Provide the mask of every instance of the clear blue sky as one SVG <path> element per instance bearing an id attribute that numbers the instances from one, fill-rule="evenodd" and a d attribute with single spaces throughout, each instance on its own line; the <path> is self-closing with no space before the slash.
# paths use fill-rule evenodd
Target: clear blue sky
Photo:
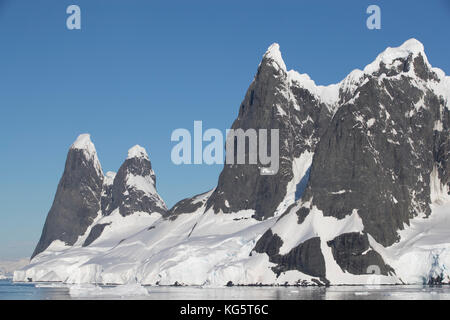
<path id="1" fill-rule="evenodd" d="M 192 128 L 194 120 L 202 120 L 204 128 L 217 128 L 224 130 L 232 124 L 247 88 L 266 49 L 273 42 L 279 43 L 288 68 L 307 73 L 319 84 L 331 84 L 339 81 L 355 68 L 362 68 L 388 46 L 397 46 L 413 36 L 424 43 L 430 62 L 450 75 L 450 0 L 416 1 L 405 0 L 285 1 L 221 1 L 55 0 L 30 1 L 20 0 L 0 0 L 0 142 L 0 260 L 30 255 L 39 237 L 63 170 L 67 150 L 79 133 L 90 132 L 96 146 L 104 171 L 116 171 L 124 160 L 128 149 L 135 144 L 140 144 L 147 149 L 157 176 L 157 188 L 170 207 L 178 200 L 214 188 L 222 166 L 175 166 L 170 162 L 171 132 L 177 128 Z M 82 31 L 66 30 L 66 7 L 71 4 L 80 5 L 82 12 Z M 371 31 L 366 28 L 366 8 L 371 4 L 378 4 L 382 10 L 382 30 Z"/>

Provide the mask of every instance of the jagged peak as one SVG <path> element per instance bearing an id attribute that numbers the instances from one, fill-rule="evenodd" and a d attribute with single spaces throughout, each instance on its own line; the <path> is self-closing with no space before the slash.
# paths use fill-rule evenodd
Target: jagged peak
<path id="1" fill-rule="evenodd" d="M 424 45 L 418 40 L 414 38 L 413 38 L 406 40 L 402 45 L 397 48 L 401 49 L 406 50 L 410 52 L 417 53 L 424 53 Z"/>
<path id="2" fill-rule="evenodd" d="M 410 55 L 417 56 L 421 54 L 426 64 L 429 66 L 428 60 L 425 51 L 423 44 L 419 41 L 413 38 L 406 41 L 398 47 L 390 47 L 386 48 L 383 52 L 379 54 L 375 60 L 364 68 L 364 73 L 371 74 L 379 70 L 381 62 L 382 63 L 387 66 L 392 65 L 396 59 L 402 58 L 406 58 Z"/>
<path id="3" fill-rule="evenodd" d="M 350 93 L 354 91 L 364 80 L 365 76 L 375 74 L 379 71 L 382 63 L 388 68 L 392 66 L 395 60 L 408 58 L 410 55 L 414 58 L 420 55 L 428 69 L 436 74 L 439 80 L 435 84 L 434 81 L 429 82 L 429 86 L 439 94 L 445 97 L 448 102 L 447 107 L 450 103 L 450 81 L 443 71 L 437 68 L 433 68 L 428 61 L 423 44 L 416 39 L 413 38 L 406 41 L 398 47 L 389 47 L 379 54 L 375 60 L 366 66 L 363 70 L 355 69 L 351 72 L 341 81 L 335 84 L 324 86 L 316 84 L 308 74 L 302 74 L 294 70 L 287 71 L 278 43 L 273 43 L 268 49 L 264 55 L 263 62 L 282 70 L 287 73 L 287 77 L 289 82 L 297 85 L 309 91 L 322 101 L 327 103 L 333 110 L 340 99 L 340 91 Z M 417 77 L 413 65 L 406 73 L 413 77 Z"/>
<path id="4" fill-rule="evenodd" d="M 127 159 L 139 158 L 143 158 L 147 160 L 149 160 L 149 158 L 145 148 L 142 147 L 138 145 L 136 145 L 129 149 Z"/>
<path id="5" fill-rule="evenodd" d="M 94 144 L 92 143 L 90 134 L 86 133 L 84 134 L 80 134 L 72 145 L 71 148 L 72 149 L 86 150 L 90 153 L 96 153 L 96 150 Z"/>
<path id="6" fill-rule="evenodd" d="M 266 60 L 274 62 L 279 68 L 286 72 L 287 72 L 287 69 L 281 53 L 279 44 L 277 43 L 272 43 L 274 44 L 270 45 L 263 57 L 263 60 Z"/>
<path id="7" fill-rule="evenodd" d="M 364 68 L 363 74 L 373 74 L 380 70 L 381 64 L 382 63 L 388 68 L 392 66 L 398 58 L 405 59 L 411 55 L 414 58 L 421 56 L 427 70 L 432 76 L 425 78 L 419 79 L 420 77 L 416 71 L 414 64 L 406 71 L 404 73 L 421 81 L 425 87 L 427 87 L 432 90 L 438 95 L 443 97 L 446 101 L 446 107 L 450 110 L 450 77 L 446 76 L 445 72 L 438 68 L 432 67 L 428 60 L 424 46 L 421 42 L 413 38 L 406 41 L 398 47 L 393 48 L 389 47 L 380 54 L 379 54 L 375 60 Z"/>
<path id="8" fill-rule="evenodd" d="M 82 134 L 80 134 L 70 148 L 72 150 L 81 150 L 88 160 L 92 160 L 97 171 L 98 171 L 99 175 L 103 175 L 102 169 L 98 158 L 97 153 L 95 146 L 91 140 L 91 138 L 90 134 L 86 133 Z"/>

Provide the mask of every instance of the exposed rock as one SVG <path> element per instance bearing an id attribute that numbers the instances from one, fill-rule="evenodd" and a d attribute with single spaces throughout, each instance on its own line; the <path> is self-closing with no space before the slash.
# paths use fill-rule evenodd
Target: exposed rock
<path id="1" fill-rule="evenodd" d="M 167 210 L 165 203 L 158 194 L 156 190 L 156 177 L 152 168 L 151 163 L 145 149 L 139 146 L 135 146 L 129 150 L 128 158 L 124 162 L 115 176 L 111 191 L 112 197 L 111 204 L 106 207 L 105 216 L 110 214 L 117 208 L 122 216 L 126 216 L 138 212 L 146 212 L 150 214 L 154 212 L 165 214 Z"/>
<path id="2" fill-rule="evenodd" d="M 100 205 L 103 181 L 103 175 L 101 167 L 97 157 L 95 147 L 90 140 L 89 135 L 85 134 L 79 136 L 69 150 L 63 175 L 59 183 L 53 204 L 48 214 L 39 243 L 33 253 L 32 258 L 46 249 L 54 240 L 59 240 L 70 246 L 76 243 L 79 236 L 83 235 L 100 212 Z"/>
<path id="3" fill-rule="evenodd" d="M 440 175 L 441 181 L 448 181 L 448 146 L 449 134 L 444 135 L 434 130 L 435 122 L 445 123 L 444 127 L 448 129 L 448 111 L 438 96 L 428 90 L 423 90 L 409 74 L 394 74 L 393 78 L 369 75 L 365 82 L 356 91 L 353 99 L 339 108 L 331 123 L 318 144 L 312 165 L 309 186 L 304 196 L 305 200 L 312 198 L 314 204 L 326 214 L 341 219 L 356 208 L 364 222 L 365 230 L 380 243 L 386 246 L 394 243 L 398 238 L 397 231 L 403 229 L 404 224 L 409 224 L 410 219 L 420 214 L 427 216 L 430 212 L 430 184 L 429 177 L 438 159 L 441 170 Z"/>
<path id="4" fill-rule="evenodd" d="M 333 256 L 338 265 L 345 271 L 356 275 L 369 274 L 371 270 L 379 269 L 381 275 L 388 275 L 389 273 L 393 273 L 393 269 L 387 265 L 385 263 L 379 253 L 378 253 L 370 247 L 367 234 L 353 233 L 347 233 L 339 236 L 327 243 L 332 249 Z"/>
<path id="5" fill-rule="evenodd" d="M 326 272 L 324 258 L 320 248 L 321 239 L 317 237 L 309 239 L 290 250 L 287 254 L 282 255 L 278 253 L 283 243 L 283 242 L 279 236 L 275 234 L 269 229 L 260 239 L 253 250 L 259 253 L 266 253 L 269 257 L 269 261 L 277 264 L 277 266 L 272 269 L 277 275 L 290 270 L 297 270 L 313 277 L 325 278 Z"/>
<path id="6" fill-rule="evenodd" d="M 111 212 L 112 200 L 113 185 L 116 174 L 115 172 L 110 172 L 110 171 L 106 173 L 104 180 L 102 193 L 101 202 L 101 209 L 104 216 L 106 212 Z"/>
<path id="7" fill-rule="evenodd" d="M 173 206 L 166 214 L 166 218 L 174 220 L 181 214 L 187 214 L 195 212 L 201 208 L 204 207 L 212 191 L 208 191 L 208 192 L 197 195 L 191 198 L 187 198 L 180 201 Z"/>
<path id="8" fill-rule="evenodd" d="M 233 213 L 242 210 L 251 209 L 255 210 L 255 218 L 261 220 L 271 217 L 286 196 L 287 185 L 293 178 L 293 160 L 306 151 L 313 152 L 317 142 L 331 118 L 331 106 L 326 104 L 305 88 L 304 76 L 292 71 L 288 72 L 281 57 L 278 45 L 274 44 L 269 49 L 264 56 L 254 80 L 250 86 L 240 108 L 238 117 L 232 125 L 232 129 L 269 129 L 279 129 L 279 150 L 280 160 L 278 173 L 274 175 L 260 175 L 260 169 L 264 167 L 261 163 L 255 164 L 235 165 L 225 164 L 223 171 L 220 175 L 217 187 L 208 200 L 206 209 L 213 208 L 215 212 Z M 248 163 L 248 146 L 246 152 L 246 163 Z M 269 152 L 271 146 L 269 142 L 268 148 Z M 234 152 L 236 158 L 236 144 Z"/>
<path id="9" fill-rule="evenodd" d="M 103 224 L 96 224 L 91 230 L 88 236 L 83 244 L 84 247 L 88 246 L 98 238 L 102 233 L 105 227 L 111 224 L 112 223 L 107 223 Z"/>

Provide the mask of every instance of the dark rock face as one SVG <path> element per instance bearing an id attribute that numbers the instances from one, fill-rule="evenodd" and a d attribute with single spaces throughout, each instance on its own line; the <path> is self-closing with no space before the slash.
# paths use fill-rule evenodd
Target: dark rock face
<path id="1" fill-rule="evenodd" d="M 260 168 L 265 166 L 259 164 L 233 165 L 225 164 L 224 168 L 220 175 L 217 187 L 209 199 L 206 209 L 213 208 L 215 212 L 231 213 L 247 209 L 255 210 L 255 218 L 261 220 L 271 217 L 285 196 L 288 182 L 293 178 L 292 165 L 293 159 L 300 156 L 304 151 L 313 151 L 320 136 L 331 118 L 331 113 L 327 105 L 321 102 L 307 90 L 303 89 L 288 73 L 278 60 L 274 59 L 269 48 L 261 63 L 254 80 L 250 86 L 240 108 L 238 117 L 232 125 L 232 129 L 279 129 L 280 145 L 279 153 L 280 157 L 278 174 L 272 175 L 260 175 Z M 248 147 L 245 154 L 248 160 Z M 268 148 L 269 152 L 271 147 L 269 142 Z M 236 144 L 234 152 L 236 155 Z"/>
<path id="2" fill-rule="evenodd" d="M 312 238 L 300 244 L 296 247 L 290 250 L 287 254 L 283 255 L 279 254 L 279 250 L 283 243 L 282 239 L 277 235 L 272 233 L 272 230 L 269 229 L 260 239 L 257 243 L 254 250 L 259 253 L 266 253 L 269 257 L 269 261 L 278 264 L 273 270 L 277 275 L 290 270 L 297 270 L 314 277 L 325 278 L 326 273 L 325 262 L 320 246 L 321 241 L 319 237 Z"/>
<path id="3" fill-rule="evenodd" d="M 325 261 L 320 246 L 321 241 L 319 237 L 314 237 L 300 244 L 285 255 L 275 256 L 273 258 L 273 262 L 280 264 L 274 268 L 274 272 L 278 274 L 291 270 L 297 270 L 311 276 L 322 278 L 325 278 L 326 274 Z"/>
<path id="4" fill-rule="evenodd" d="M 300 201 L 310 205 L 301 207 L 297 210 L 298 224 L 303 224 L 314 205 L 325 215 L 342 219 L 356 210 L 363 223 L 364 234 L 346 233 L 329 242 L 334 258 L 343 270 L 355 274 L 366 274 L 368 266 L 377 265 L 385 276 L 394 272 L 374 249 L 369 247 L 368 233 L 381 245 L 390 246 L 398 240 L 398 232 L 417 215 L 429 216 L 431 212 L 431 178 L 435 174 L 440 181 L 450 187 L 449 155 L 450 145 L 449 124 L 449 110 L 446 106 L 447 102 L 432 89 L 442 80 L 429 65 L 424 54 L 414 41 L 410 41 L 404 48 L 414 47 L 409 55 L 401 54 L 391 62 L 386 59 L 377 60 L 378 65 L 372 64 L 367 72 L 356 72 L 348 77 L 340 84 L 338 104 L 328 123 L 326 115 L 312 121 L 319 136 L 313 148 L 314 154 L 307 187 Z M 257 243 L 254 251 L 267 253 L 271 261 L 278 264 L 275 271 L 295 269 L 296 263 L 305 273 L 318 275 L 324 274 L 319 260 L 313 263 L 314 268 L 304 267 L 296 248 L 282 259 L 278 253 L 283 241 L 283 234 L 274 234 L 269 229 Z M 308 99 L 300 99 L 298 94 L 295 98 L 301 109 L 308 108 Z M 283 219 L 291 211 L 292 205 L 279 219 Z M 309 91 L 298 88 L 300 92 L 307 96 Z M 293 154 L 288 152 L 283 154 L 288 157 Z M 316 250 L 311 244 L 308 250 Z"/>
<path id="5" fill-rule="evenodd" d="M 103 181 L 103 174 L 99 165 L 95 154 L 88 155 L 86 150 L 71 148 L 68 154 L 63 175 L 59 183 L 53 204 L 47 217 L 42 234 L 37 246 L 34 251 L 32 258 L 46 249 L 54 240 L 60 240 L 68 245 L 72 245 L 77 241 L 78 237 L 84 234 L 93 221 L 97 216 L 100 210 L 100 204 Z"/>
<path id="6" fill-rule="evenodd" d="M 450 128 L 450 111 L 446 108 L 441 109 L 442 127 L 442 131 L 434 131 L 434 139 L 433 154 L 435 161 L 437 169 L 438 178 L 445 184 L 446 183 L 450 191 L 450 140 L 449 136 Z M 440 99 L 440 104 L 443 105 L 444 101 Z"/>
<path id="7" fill-rule="evenodd" d="M 310 211 L 308 208 L 302 207 L 296 212 L 296 213 L 298 217 L 298 224 L 302 224 L 308 215 L 309 215 Z"/>
<path id="8" fill-rule="evenodd" d="M 425 63 L 424 58 L 420 53 L 414 60 L 413 62 L 415 74 L 420 78 L 427 81 L 430 80 L 439 81 L 439 80 L 435 73 L 427 67 Z"/>
<path id="9" fill-rule="evenodd" d="M 41 238 L 31 258 L 44 251 L 54 240 L 59 240 L 70 246 L 74 245 L 78 238 L 86 233 L 88 227 L 92 225 L 96 217 L 100 214 L 104 216 L 110 215 L 117 208 L 122 216 L 130 215 L 136 212 L 145 212 L 149 213 L 158 212 L 163 215 L 168 211 L 165 204 L 156 191 L 156 178 L 149 159 L 144 149 L 138 146 L 133 147 L 129 152 L 129 156 L 116 174 L 110 172 L 104 177 L 94 146 L 90 140 L 89 135 L 81 135 L 69 150 L 66 162 L 65 170 L 58 187 L 54 201 L 45 223 Z M 96 240 L 110 223 L 100 223 L 93 226 L 82 246 L 88 246 Z"/>
<path id="10" fill-rule="evenodd" d="M 372 266 L 378 267 L 381 275 L 387 275 L 394 272 L 392 268 L 385 264 L 381 256 L 370 247 L 367 234 L 353 233 L 347 233 L 339 236 L 327 243 L 330 248 L 331 246 L 334 259 L 343 270 L 356 275 L 369 274 L 372 270 Z"/>
<path id="11" fill-rule="evenodd" d="M 83 247 L 89 246 L 92 243 L 101 235 L 105 227 L 106 227 L 112 223 L 106 223 L 104 224 L 96 224 L 91 230 L 88 236 L 83 244 Z"/>
<path id="12" fill-rule="evenodd" d="M 105 215 L 108 215 L 118 208 L 122 216 L 126 216 L 138 212 L 158 212 L 162 214 L 166 213 L 167 209 L 164 203 L 156 191 L 156 177 L 152 169 L 150 160 L 146 157 L 134 157 L 126 160 L 122 165 L 116 175 L 111 190 L 111 204 L 106 206 Z"/>
<path id="13" fill-rule="evenodd" d="M 125 217 L 137 212 L 145 212 L 149 214 L 157 212 L 163 215 L 167 215 L 167 209 L 165 203 L 160 197 L 156 190 L 156 177 L 152 169 L 150 161 L 144 149 L 138 146 L 134 146 L 129 152 L 135 151 L 140 153 L 138 156 L 128 157 L 122 165 L 116 175 L 107 176 L 104 183 L 101 201 L 102 209 L 102 214 L 106 216 L 110 215 L 114 210 L 118 209 L 120 214 Z M 101 236 L 104 229 L 108 224 L 99 224 L 94 226 L 84 243 L 83 246 L 88 246 Z"/>
<path id="14" fill-rule="evenodd" d="M 175 220 L 180 214 L 187 214 L 192 213 L 198 210 L 205 205 L 208 199 L 208 194 L 211 192 L 205 192 L 207 193 L 200 194 L 193 197 L 184 199 L 175 204 L 167 213 L 165 217 L 171 220 Z"/>
<path id="15" fill-rule="evenodd" d="M 305 199 L 313 197 L 313 203 L 326 215 L 336 217 L 340 219 L 357 209 L 367 231 L 380 243 L 386 246 L 393 244 L 398 238 L 397 231 L 403 229 L 403 225 L 419 213 L 430 215 L 430 175 L 435 165 L 441 167 L 440 175 L 441 181 L 448 181 L 448 139 L 448 111 L 438 97 L 430 91 L 423 91 L 416 87 L 413 80 L 406 75 L 400 77 L 379 79 L 374 76 L 367 76 L 366 82 L 356 90 L 354 99 L 339 108 L 320 141 L 317 147 L 312 166 L 309 187 L 305 194 Z M 441 122 L 446 129 L 441 132 L 433 130 L 437 121 Z"/>
<path id="16" fill-rule="evenodd" d="M 254 250 L 255 251 L 259 253 L 267 253 L 269 257 L 269 258 L 279 254 L 279 249 L 280 249 L 283 243 L 282 239 L 276 234 L 273 234 L 272 229 L 268 229 L 263 235 L 256 244 Z"/>
<path id="17" fill-rule="evenodd" d="M 108 172 L 105 177 L 103 187 L 101 199 L 101 209 L 103 216 L 107 212 L 111 212 L 112 202 L 113 196 L 112 198 L 113 187 L 113 183 L 116 175 L 117 174 L 112 172 Z"/>

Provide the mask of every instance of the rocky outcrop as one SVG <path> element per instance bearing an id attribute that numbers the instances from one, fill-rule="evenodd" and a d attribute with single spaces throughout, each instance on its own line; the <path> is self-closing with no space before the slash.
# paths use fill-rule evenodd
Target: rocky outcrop
<path id="1" fill-rule="evenodd" d="M 332 248 L 332 251 L 334 259 L 341 268 L 345 271 L 355 275 L 369 274 L 373 272 L 376 272 L 383 275 L 388 275 L 395 272 L 390 266 L 386 264 L 380 254 L 377 252 L 370 246 L 367 234 L 353 233 L 345 233 L 328 242 L 327 245 Z M 378 266 L 377 270 L 372 270 L 372 266 Z"/>
<path id="2" fill-rule="evenodd" d="M 152 169 L 150 160 L 144 148 L 137 146 L 130 149 L 127 158 L 117 173 L 109 172 L 104 177 L 95 148 L 87 133 L 79 136 L 70 149 L 67 157 L 65 169 L 57 190 L 53 205 L 47 217 L 40 240 L 31 258 L 48 248 L 53 241 L 58 240 L 62 242 L 67 246 L 73 246 L 79 238 L 89 232 L 81 246 L 88 246 L 101 236 L 104 229 L 112 223 L 96 223 L 96 219 L 107 216 L 116 210 L 124 217 L 137 212 L 142 212 L 150 214 L 157 212 L 163 215 L 167 212 L 166 206 L 156 190 L 156 177 Z"/>
<path id="3" fill-rule="evenodd" d="M 272 233 L 273 232 L 269 229 L 258 242 L 254 250 L 255 252 L 268 254 L 270 261 L 278 265 L 272 269 L 278 276 L 283 272 L 291 270 L 296 270 L 314 277 L 325 278 L 326 275 L 325 262 L 320 246 L 321 241 L 319 237 L 315 237 L 311 238 L 291 249 L 288 253 L 283 255 L 278 252 L 283 243 L 282 239 L 277 235 Z"/>
<path id="4" fill-rule="evenodd" d="M 118 171 L 114 179 L 111 189 L 111 200 L 110 204 L 106 206 L 104 214 L 108 215 L 118 208 L 121 216 L 126 216 L 138 212 L 145 212 L 149 213 L 156 212 L 163 214 L 168 210 L 164 202 L 158 194 L 156 190 L 156 177 L 152 168 L 151 163 L 145 149 L 139 146 L 135 146 L 129 150 L 127 158 Z"/>
<path id="5" fill-rule="evenodd" d="M 105 228 L 106 227 L 110 225 L 112 223 L 101 223 L 93 226 L 88 236 L 84 242 L 83 245 L 83 247 L 89 246 L 91 244 L 97 239 L 99 238 Z"/>
<path id="6" fill-rule="evenodd" d="M 280 204 L 286 197 L 288 183 L 294 179 L 293 165 L 294 159 L 299 157 L 305 152 L 314 152 L 317 141 L 330 121 L 332 114 L 332 102 L 321 99 L 314 93 L 304 87 L 305 80 L 312 82 L 306 75 L 301 75 L 292 70 L 288 72 L 282 59 L 278 44 L 274 44 L 268 49 L 258 69 L 254 80 L 250 86 L 240 107 L 238 117 L 232 125 L 232 129 L 269 129 L 279 129 L 279 171 L 274 175 L 261 175 L 261 168 L 267 167 L 260 163 L 253 164 L 235 165 L 225 164 L 223 170 L 220 175 L 217 187 L 209 199 L 206 209 L 212 208 L 216 212 L 232 213 L 242 210 L 251 209 L 255 211 L 254 217 L 259 220 L 263 220 L 273 216 Z M 246 148 L 246 160 L 250 151 Z M 226 151 L 236 153 L 236 144 L 235 149 Z M 268 150 L 272 147 L 269 142 Z"/>
<path id="7" fill-rule="evenodd" d="M 305 195 L 305 200 L 312 199 L 312 203 L 327 215 L 341 219 L 356 209 L 363 220 L 365 231 L 374 237 L 376 241 L 386 246 L 392 245 L 398 238 L 397 230 L 402 230 L 411 218 L 420 215 L 428 216 L 430 212 L 430 176 L 435 165 L 441 168 L 440 179 L 448 184 L 448 142 L 449 111 L 445 106 L 445 100 L 430 89 L 439 80 L 436 74 L 425 60 L 422 45 L 414 40 L 403 45 L 405 52 L 391 61 L 384 57 L 372 67 L 380 66 L 375 72 L 366 74 L 351 100 L 340 107 L 318 144 L 311 171 L 309 187 Z M 440 124 L 443 128 L 437 128 L 435 124 Z"/>
<path id="8" fill-rule="evenodd" d="M 102 193 L 101 202 L 101 210 L 103 215 L 104 215 L 109 212 L 112 212 L 111 207 L 112 209 L 113 190 L 113 186 L 114 180 L 116 176 L 116 173 L 110 171 L 106 173 L 104 180 Z"/>
<path id="9" fill-rule="evenodd" d="M 104 178 L 94 145 L 92 143 L 88 134 L 84 134 L 79 136 L 69 150 L 63 175 L 59 183 L 53 204 L 48 214 L 42 233 L 41 237 L 33 253 L 32 258 L 46 249 L 53 241 L 58 240 L 70 246 L 76 243 L 79 236 L 83 235 L 99 214 L 103 181 Z"/>
<path id="10" fill-rule="evenodd" d="M 179 215 L 184 214 L 189 214 L 195 212 L 199 210 L 203 210 L 209 197 L 213 191 L 210 191 L 197 195 L 191 198 L 187 198 L 180 201 L 175 204 L 167 213 L 165 217 L 171 220 L 175 220 Z"/>
<path id="11" fill-rule="evenodd" d="M 113 212 L 118 211 L 121 216 L 125 217 L 137 213 L 146 213 L 150 215 L 155 212 L 165 216 L 167 212 L 167 207 L 162 199 L 156 191 L 156 176 L 152 168 L 150 160 L 146 151 L 143 147 L 136 145 L 129 150 L 127 158 L 116 174 L 112 172 L 108 172 L 105 178 L 102 195 L 102 216 L 110 216 Z M 88 246 L 101 236 L 105 228 L 112 224 L 110 223 L 100 223 L 93 226 L 82 246 Z"/>
<path id="12" fill-rule="evenodd" d="M 448 97 L 449 93 L 448 78 L 438 69 L 432 68 L 426 57 L 422 44 L 415 40 L 409 40 L 398 48 L 389 48 L 362 71 L 356 70 L 339 84 L 339 100 L 329 124 L 325 128 L 316 146 L 306 190 L 301 200 L 306 206 L 299 206 L 296 212 L 299 229 L 313 209 L 318 210 L 326 217 L 332 217 L 341 220 L 356 212 L 362 221 L 364 233 L 344 233 L 326 243 L 332 250 L 334 259 L 344 271 L 358 275 L 367 273 L 367 268 L 376 265 L 384 275 L 393 274 L 392 268 L 387 265 L 379 253 L 369 245 L 368 234 L 378 243 L 386 247 L 392 245 L 399 240 L 399 231 L 409 224 L 411 219 L 419 216 L 426 217 L 431 213 L 432 192 L 433 184 L 449 185 L 449 118 Z M 292 268 L 291 259 L 279 259 L 277 252 L 273 248 L 274 243 L 284 242 L 282 231 L 277 234 L 269 230 L 257 243 L 255 251 L 268 253 L 270 261 L 277 263 L 276 270 L 287 270 Z M 290 213 L 290 208 L 279 220 L 285 219 Z M 434 171 L 438 172 L 435 181 L 431 181 Z"/>

